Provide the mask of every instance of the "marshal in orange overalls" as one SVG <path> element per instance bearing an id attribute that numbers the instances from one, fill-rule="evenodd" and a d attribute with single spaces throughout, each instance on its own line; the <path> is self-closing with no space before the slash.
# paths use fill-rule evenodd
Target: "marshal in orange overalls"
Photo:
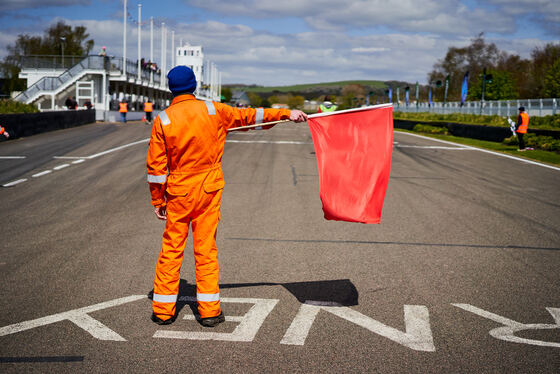
<path id="1" fill-rule="evenodd" d="M 156 267 L 153 300 L 153 314 L 164 322 L 175 316 L 183 254 L 190 223 L 193 235 L 198 309 L 202 319 L 221 315 L 216 238 L 222 192 L 225 183 L 220 163 L 223 155 L 227 129 L 235 127 L 290 118 L 290 109 L 237 109 L 224 104 L 200 101 L 190 94 L 175 96 L 169 108 L 159 113 L 153 124 L 147 159 L 147 170 L 152 202 L 155 207 L 167 206 L 167 220 L 160 253 Z"/>

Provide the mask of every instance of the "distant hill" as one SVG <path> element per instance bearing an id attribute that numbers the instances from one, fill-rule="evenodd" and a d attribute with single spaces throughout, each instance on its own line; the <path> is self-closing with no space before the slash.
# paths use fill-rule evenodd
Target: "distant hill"
<path id="1" fill-rule="evenodd" d="M 394 90 L 397 86 L 406 87 L 407 85 L 411 86 L 413 85 L 405 82 L 389 81 L 388 82 L 373 80 L 355 80 L 353 81 L 343 81 L 320 83 L 303 84 L 288 86 L 268 86 L 246 85 L 239 84 L 223 85 L 235 91 L 239 90 L 256 93 L 263 97 L 267 98 L 272 95 L 289 93 L 303 96 L 307 99 L 313 99 L 323 95 L 333 95 L 340 96 L 343 87 L 352 84 L 358 84 L 363 86 L 366 92 L 372 92 L 376 95 L 382 95 L 390 84 Z"/>

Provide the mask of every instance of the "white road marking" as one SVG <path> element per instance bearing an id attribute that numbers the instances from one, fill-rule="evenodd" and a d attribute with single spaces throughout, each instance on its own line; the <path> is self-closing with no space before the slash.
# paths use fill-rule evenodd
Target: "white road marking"
<path id="1" fill-rule="evenodd" d="M 410 148 L 429 149 L 434 149 L 453 150 L 472 150 L 471 148 L 459 147 L 455 147 L 435 146 L 427 146 L 409 145 L 397 145 L 396 148 Z"/>
<path id="2" fill-rule="evenodd" d="M 230 317 L 229 321 L 239 319 L 240 322 L 232 333 L 199 332 L 160 330 L 156 331 L 153 338 L 169 338 L 178 339 L 201 340 L 235 341 L 240 342 L 251 342 L 258 332 L 265 319 L 279 301 L 278 299 L 237 298 L 222 298 L 220 302 L 227 303 L 247 303 L 254 304 L 244 316 L 235 316 L 235 318 Z M 195 301 L 195 297 L 190 297 L 182 300 Z"/>
<path id="3" fill-rule="evenodd" d="M 130 143 L 117 147 L 108 150 L 92 155 L 83 158 L 89 159 L 93 159 L 106 154 L 132 146 L 138 144 L 149 142 L 149 138 Z"/>
<path id="4" fill-rule="evenodd" d="M 34 328 L 51 324 L 65 320 L 69 320 L 90 334 L 97 339 L 102 340 L 127 341 L 118 334 L 87 314 L 93 312 L 146 298 L 146 295 L 132 295 L 129 296 L 104 302 L 86 307 L 28 321 L 17 323 L 0 328 L 0 336 L 3 336 L 16 333 Z"/>
<path id="5" fill-rule="evenodd" d="M 93 159 L 119 150 L 135 145 L 143 143 L 149 142 L 149 138 L 138 141 L 130 143 L 110 149 L 88 156 L 54 156 L 53 159 L 75 159 L 71 164 L 78 164 L 83 162 L 87 159 Z M 257 140 L 253 141 L 237 140 L 226 140 L 226 142 L 237 143 L 252 143 L 275 144 L 313 144 L 309 142 L 289 141 L 271 141 Z M 9 187 L 25 181 L 26 179 L 16 181 L 3 185 L 3 187 Z M 63 164 L 53 168 L 53 170 L 59 170 L 71 166 L 68 164 Z M 0 156 L 0 157 L 11 158 L 25 158 L 25 156 Z M 47 172 L 38 173 L 32 176 L 34 177 L 38 177 L 49 173 Z"/>
<path id="6" fill-rule="evenodd" d="M 226 143 L 237 143 L 258 144 L 286 144 L 303 145 L 314 144 L 310 142 L 294 141 L 277 141 L 255 140 L 226 140 Z"/>
<path id="7" fill-rule="evenodd" d="M 53 170 L 59 170 L 67 167 L 71 165 L 67 164 L 62 164 L 60 165 L 59 165 L 55 167 L 53 167 Z"/>
<path id="8" fill-rule="evenodd" d="M 78 164 L 83 162 L 87 159 L 93 159 L 106 154 L 138 144 L 143 143 L 149 142 L 149 138 L 130 143 L 88 156 L 83 157 L 71 156 L 55 156 L 52 158 L 59 159 L 76 159 L 71 164 Z M 21 179 L 2 185 L 2 187 L 10 187 L 23 182 L 27 181 L 27 179 Z M 60 170 L 71 165 L 69 164 L 63 164 L 52 168 L 54 170 Z M 38 173 L 32 176 L 34 177 L 38 177 L 42 175 L 48 174 L 47 172 Z M 18 157 L 25 158 L 25 156 L 0 156 L 1 157 L 11 157 L 9 158 Z"/>
<path id="9" fill-rule="evenodd" d="M 490 335 L 497 339 L 512 342 L 539 346 L 554 347 L 560 348 L 560 343 L 554 342 L 547 342 L 538 340 L 523 338 L 514 335 L 516 332 L 528 330 L 539 330 L 560 329 L 560 308 L 556 308 L 546 307 L 547 311 L 551 314 L 556 324 L 524 324 L 498 315 L 473 306 L 468 304 L 451 304 L 457 307 L 498 323 L 499 323 L 505 326 L 489 330 Z"/>
<path id="10" fill-rule="evenodd" d="M 27 157 L 25 156 L 0 156 L 0 159 L 24 159 Z"/>
<path id="11" fill-rule="evenodd" d="M 418 305 L 404 305 L 405 332 L 400 331 L 360 313 L 348 307 L 339 307 L 311 305 L 311 301 L 302 304 L 298 313 L 289 327 L 280 343 L 288 345 L 304 345 L 306 339 L 317 314 L 322 310 L 326 311 L 337 316 L 387 338 L 397 343 L 414 350 L 431 352 L 435 351 L 429 319 L 429 313 L 427 307 Z"/>
<path id="12" fill-rule="evenodd" d="M 48 174 L 52 172 L 51 170 L 45 170 L 45 171 L 32 175 L 32 177 L 38 177 Z"/>
<path id="13" fill-rule="evenodd" d="M 6 187 L 10 187 L 26 181 L 28 180 L 24 178 L 25 179 L 20 179 L 7 183 L 1 186 Z"/>
<path id="14" fill-rule="evenodd" d="M 555 170 L 560 171 L 560 167 L 557 167 L 525 159 L 502 153 L 487 150 L 475 147 L 470 146 L 462 145 L 455 143 L 434 138 L 432 138 L 416 134 L 405 132 L 398 132 L 399 134 L 403 134 L 433 141 L 462 147 L 472 149 L 481 152 L 495 155 L 501 157 L 507 158 L 515 160 L 529 164 L 536 165 L 543 167 L 548 168 Z"/>

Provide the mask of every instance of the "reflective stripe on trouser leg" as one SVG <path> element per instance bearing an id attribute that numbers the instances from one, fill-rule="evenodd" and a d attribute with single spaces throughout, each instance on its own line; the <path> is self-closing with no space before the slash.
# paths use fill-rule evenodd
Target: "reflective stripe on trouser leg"
<path id="1" fill-rule="evenodd" d="M 197 290 L 197 296 L 198 310 L 201 318 L 213 317 L 219 315 L 221 311 L 219 297 L 219 268 L 217 256 L 216 236 L 218 223 L 220 218 L 220 203 L 222 194 L 222 190 L 206 194 L 206 202 L 201 214 L 192 219 L 192 224 L 195 264 L 195 270 Z"/>
<path id="2" fill-rule="evenodd" d="M 163 235 L 162 246 L 156 267 L 154 286 L 154 296 L 152 304 L 154 314 L 160 318 L 165 320 L 175 315 L 176 301 L 179 289 L 180 277 L 180 269 L 182 264 L 184 247 L 188 234 L 189 219 L 186 212 L 182 209 L 180 202 L 181 197 L 177 197 L 172 199 L 168 199 L 167 210 L 167 218 L 165 230 Z"/>

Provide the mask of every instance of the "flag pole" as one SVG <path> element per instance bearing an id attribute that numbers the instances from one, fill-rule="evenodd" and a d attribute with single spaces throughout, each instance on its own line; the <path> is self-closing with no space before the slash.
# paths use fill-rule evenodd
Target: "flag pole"
<path id="1" fill-rule="evenodd" d="M 240 130 L 244 130 L 254 128 L 271 125 L 275 125 L 275 124 L 291 122 L 291 120 L 287 119 L 283 120 L 275 121 L 270 122 L 257 124 L 246 126 L 237 127 L 228 129 L 228 132 L 236 131 Z"/>
<path id="2" fill-rule="evenodd" d="M 318 113 L 310 115 L 308 115 L 308 118 L 312 118 L 326 116 L 335 115 L 344 113 L 361 111 L 379 108 L 391 107 L 394 105 L 391 103 L 387 104 L 381 104 L 359 108 L 355 108 L 351 109 L 338 111 L 322 113 Z M 241 130 L 245 130 L 269 125 L 273 125 L 283 123 L 292 122 L 288 119 L 283 120 L 275 121 L 270 122 L 238 127 L 228 129 L 228 132 L 236 131 Z"/>

